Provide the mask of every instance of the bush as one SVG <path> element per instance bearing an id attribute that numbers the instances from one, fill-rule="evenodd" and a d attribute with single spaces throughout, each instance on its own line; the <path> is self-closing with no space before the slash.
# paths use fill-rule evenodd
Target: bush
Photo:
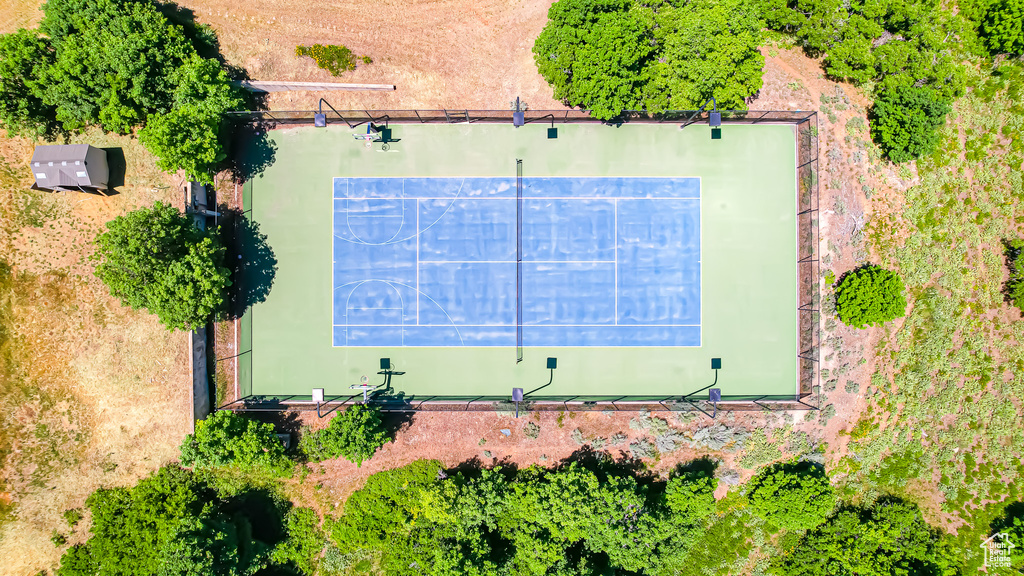
<path id="1" fill-rule="evenodd" d="M 780 464 L 769 467 L 758 473 L 751 481 L 748 492 L 748 499 L 753 509 L 758 515 L 785 530 L 806 530 L 821 524 L 832 511 L 836 503 L 835 493 L 823 469 L 807 462 L 792 464 Z"/>
<path id="2" fill-rule="evenodd" d="M 897 273 L 872 265 L 868 265 L 847 273 L 840 281 L 837 290 L 837 312 L 840 318 L 845 324 L 859 328 L 870 326 L 878 326 L 885 322 L 904 316 L 907 303 L 904 294 L 904 285 Z"/>
<path id="3" fill-rule="evenodd" d="M 362 404 L 355 404 L 332 419 L 326 428 L 316 431 L 305 429 L 300 440 L 300 449 L 310 460 L 319 461 L 342 457 L 361 466 L 362 461 L 370 459 L 378 449 L 390 440 L 386 429 L 382 421 L 379 407 Z"/>
<path id="4" fill-rule="evenodd" d="M 297 46 L 295 50 L 296 56 L 313 58 L 319 68 L 326 70 L 334 76 L 340 76 L 343 72 L 355 70 L 357 63 L 357 55 L 344 46 L 315 44 L 311 46 Z M 361 58 L 367 65 L 372 61 L 367 55 Z"/>
<path id="5" fill-rule="evenodd" d="M 992 54 L 1005 53 L 1013 55 L 1021 54 L 1024 50 L 1024 0 L 1000 0 L 990 5 L 981 28 L 987 47 Z"/>
<path id="6" fill-rule="evenodd" d="M 147 309 L 170 329 L 190 330 L 205 325 L 223 306 L 226 288 L 230 283 L 230 271 L 223 266 L 225 250 L 215 233 L 196 230 L 191 219 L 170 205 L 158 202 L 151 208 L 141 208 L 106 223 L 107 230 L 95 239 L 97 251 L 92 258 L 98 262 L 94 273 L 122 303 L 136 309 Z"/>
<path id="7" fill-rule="evenodd" d="M 945 122 L 945 117 L 951 107 L 931 89 L 910 87 L 882 91 L 878 96 L 870 112 L 872 138 L 882 149 L 885 155 L 895 163 L 906 162 L 933 152 L 939 140 L 938 130 Z"/>
<path id="8" fill-rule="evenodd" d="M 283 444 L 276 434 L 273 425 L 254 421 L 229 411 L 216 411 L 204 420 L 197 422 L 195 433 L 187 435 L 180 448 L 182 465 L 199 468 L 230 466 L 251 470 L 264 470 L 279 474 L 290 467 L 290 462 L 286 456 Z"/>

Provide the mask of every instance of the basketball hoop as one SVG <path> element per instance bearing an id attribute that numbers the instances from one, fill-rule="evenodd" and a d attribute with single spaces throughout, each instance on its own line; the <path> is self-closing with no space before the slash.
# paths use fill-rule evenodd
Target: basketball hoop
<path id="1" fill-rule="evenodd" d="M 372 140 L 368 138 L 366 140 L 365 138 L 365 143 L 364 147 L 368 149 L 372 147 Z"/>

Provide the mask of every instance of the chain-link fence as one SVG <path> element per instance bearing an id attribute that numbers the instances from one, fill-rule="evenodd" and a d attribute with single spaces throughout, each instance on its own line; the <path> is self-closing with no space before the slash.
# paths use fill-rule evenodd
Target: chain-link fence
<path id="1" fill-rule="evenodd" d="M 565 410 L 582 411 L 602 410 L 697 411 L 712 417 L 717 411 L 800 410 L 818 409 L 820 385 L 819 356 L 820 342 L 819 243 L 818 125 L 816 112 L 796 111 L 722 111 L 722 123 L 783 123 L 796 125 L 797 151 L 798 297 L 798 392 L 794 395 L 723 395 L 716 408 L 706 400 L 676 396 L 534 396 L 518 405 L 518 410 L 551 411 Z M 237 359 L 238 399 L 220 408 L 242 411 L 315 410 L 324 414 L 363 400 L 362 394 L 329 396 L 319 405 L 313 403 L 310 396 L 261 396 L 252 394 L 251 309 L 239 322 L 240 343 Z M 513 111 L 477 110 L 428 110 L 338 111 L 330 108 L 324 112 L 328 123 L 339 122 L 353 128 L 366 123 L 513 123 Z M 515 411 L 517 407 L 507 396 L 426 396 L 376 395 L 369 400 L 387 411 Z M 611 122 L 600 121 L 579 110 L 543 111 L 527 110 L 524 122 L 579 123 L 671 123 L 690 124 L 708 121 L 709 112 L 673 111 L 652 116 L 641 112 L 625 112 Z M 262 111 L 229 113 L 236 121 L 258 123 L 265 128 L 281 125 L 314 124 L 316 111 Z M 246 182 L 243 198 L 251 192 Z"/>

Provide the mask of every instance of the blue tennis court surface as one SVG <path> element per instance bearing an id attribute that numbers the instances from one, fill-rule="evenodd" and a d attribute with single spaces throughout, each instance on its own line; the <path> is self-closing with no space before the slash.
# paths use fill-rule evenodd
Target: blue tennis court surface
<path id="1" fill-rule="evenodd" d="M 701 301 L 700 182 L 698 178 L 524 178 L 522 194 L 522 283 L 517 300 L 517 191 L 515 178 L 334 178 L 333 346 L 517 346 L 517 308 L 521 308 L 523 346 L 701 346 Z"/>

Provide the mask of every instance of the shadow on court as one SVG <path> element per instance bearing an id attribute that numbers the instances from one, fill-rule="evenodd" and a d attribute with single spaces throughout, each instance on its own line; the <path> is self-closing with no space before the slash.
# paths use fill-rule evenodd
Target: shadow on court
<path id="1" fill-rule="evenodd" d="M 277 259 L 266 235 L 259 231 L 259 224 L 247 218 L 239 211 L 234 209 L 222 209 L 223 218 L 221 224 L 227 247 L 226 263 L 233 271 L 232 285 L 228 288 L 227 314 L 229 319 L 239 319 L 251 306 L 265 301 L 273 285 L 278 265 Z"/>
<path id="2" fill-rule="evenodd" d="M 268 133 L 273 127 L 270 123 L 262 122 L 247 124 L 240 124 L 235 127 L 233 133 L 233 152 L 230 164 L 236 182 L 244 182 L 260 176 L 268 168 L 273 165 L 276 159 L 277 144 L 270 138 Z"/>

